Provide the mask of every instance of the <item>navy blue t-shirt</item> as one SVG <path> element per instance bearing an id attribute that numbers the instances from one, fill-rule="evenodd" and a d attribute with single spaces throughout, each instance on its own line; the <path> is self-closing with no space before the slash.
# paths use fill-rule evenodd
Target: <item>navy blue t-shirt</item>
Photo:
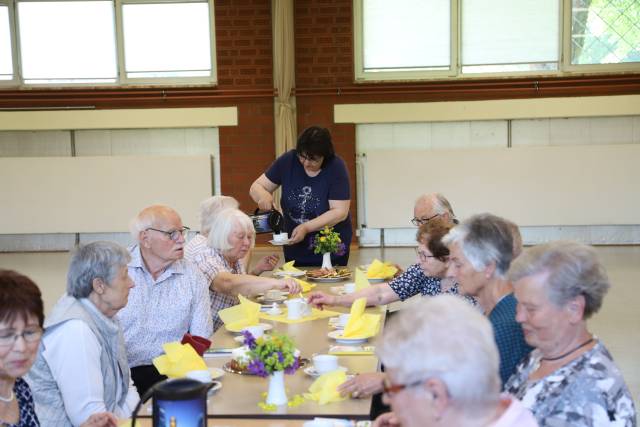
<path id="1" fill-rule="evenodd" d="M 294 149 L 277 158 L 265 174 L 268 179 L 282 188 L 281 206 L 283 210 L 285 229 L 289 234 L 298 225 L 313 219 L 329 210 L 329 200 L 350 200 L 350 188 L 348 172 L 344 161 L 336 156 L 325 164 L 316 177 L 308 177 Z M 286 261 L 295 260 L 298 266 L 318 266 L 322 264 L 322 254 L 314 254 L 310 244 L 316 233 L 309 233 L 301 243 L 284 246 L 284 253 Z M 341 239 L 346 246 L 346 253 L 342 257 L 332 253 L 332 262 L 336 265 L 347 265 L 352 234 L 350 215 L 345 220 L 335 225 L 334 230 L 340 233 Z"/>

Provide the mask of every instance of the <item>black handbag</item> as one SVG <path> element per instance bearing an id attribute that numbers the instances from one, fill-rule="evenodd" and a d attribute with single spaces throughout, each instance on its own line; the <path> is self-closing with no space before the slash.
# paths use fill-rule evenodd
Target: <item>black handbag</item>
<path id="1" fill-rule="evenodd" d="M 279 234 L 283 231 L 284 223 L 283 225 L 284 219 L 281 213 L 277 210 L 273 210 L 266 212 L 260 212 L 257 208 L 252 215 L 249 215 L 253 223 L 256 234 L 273 233 Z"/>

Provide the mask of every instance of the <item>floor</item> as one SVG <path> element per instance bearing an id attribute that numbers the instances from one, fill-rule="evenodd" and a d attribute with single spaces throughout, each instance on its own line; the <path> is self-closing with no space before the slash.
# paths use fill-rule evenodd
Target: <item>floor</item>
<path id="1" fill-rule="evenodd" d="M 624 376 L 638 406 L 640 406 L 640 365 L 637 358 L 640 347 L 640 289 L 635 288 L 640 284 L 640 247 L 636 246 L 613 247 L 609 246 L 596 248 L 606 267 L 613 286 L 606 297 L 601 311 L 594 316 L 590 323 L 590 330 L 603 340 L 613 355 Z M 8 268 L 16 270 L 31 277 L 41 287 L 47 312 L 64 291 L 66 271 L 70 255 L 65 252 L 50 252 L 46 253 L 0 253 L 0 268 Z M 358 265 L 370 262 L 374 258 L 392 261 L 404 266 L 414 262 L 415 254 L 413 248 L 364 248 L 352 251 L 350 265 Z M 279 251 L 262 247 L 255 250 L 257 260 L 259 255 Z"/>

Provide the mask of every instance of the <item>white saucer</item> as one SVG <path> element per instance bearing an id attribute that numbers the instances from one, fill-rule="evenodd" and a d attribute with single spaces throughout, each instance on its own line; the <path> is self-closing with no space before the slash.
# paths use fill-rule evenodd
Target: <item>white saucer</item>
<path id="1" fill-rule="evenodd" d="M 273 240 L 269 240 L 269 244 L 270 243 L 275 246 L 282 246 L 290 244 L 290 240 L 288 239 L 286 240 L 279 241 Z"/>
<path id="2" fill-rule="evenodd" d="M 309 366 L 305 368 L 304 367 L 303 372 L 307 375 L 313 377 L 317 377 L 321 375 L 321 374 L 317 372 L 314 366 Z M 346 372 L 347 368 L 343 366 L 338 366 L 338 370 L 340 370 Z"/>
<path id="3" fill-rule="evenodd" d="M 345 295 L 344 288 L 343 286 L 332 286 L 330 289 L 332 293 L 339 295 Z"/>
<path id="4" fill-rule="evenodd" d="M 208 391 L 207 394 L 210 395 L 211 395 L 217 391 L 222 388 L 222 386 L 221 382 L 217 381 L 212 381 L 213 385 Z"/>
<path id="5" fill-rule="evenodd" d="M 369 337 L 361 338 L 343 338 L 342 335 L 344 331 L 342 329 L 338 329 L 328 333 L 328 337 L 336 340 L 337 343 L 344 344 L 348 344 L 350 345 L 363 343 L 367 341 Z"/>
<path id="6" fill-rule="evenodd" d="M 278 270 L 273 273 L 273 276 L 280 277 L 300 277 L 306 275 L 306 271 L 288 271 Z"/>
<path id="7" fill-rule="evenodd" d="M 208 369 L 211 375 L 212 380 L 216 380 L 221 377 L 225 374 L 224 370 L 223 370 L 220 368 L 213 367 L 209 367 Z"/>
<path id="8" fill-rule="evenodd" d="M 278 297 L 271 299 L 273 298 L 267 298 L 265 295 L 259 296 L 256 299 L 257 301 L 266 303 L 281 302 L 286 300 L 287 298 L 288 293 L 286 294 L 282 294 Z"/>
<path id="9" fill-rule="evenodd" d="M 270 324 L 264 323 L 259 323 L 258 325 L 263 327 L 263 329 L 265 332 L 270 330 L 274 327 Z M 242 330 L 231 330 L 225 326 L 225 329 L 230 332 L 238 335 L 242 334 Z"/>

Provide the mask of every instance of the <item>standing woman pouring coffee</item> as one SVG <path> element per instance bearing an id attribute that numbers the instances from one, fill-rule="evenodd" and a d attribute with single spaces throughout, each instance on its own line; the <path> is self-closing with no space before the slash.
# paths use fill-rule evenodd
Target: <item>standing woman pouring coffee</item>
<path id="1" fill-rule="evenodd" d="M 322 254 L 314 254 L 311 242 L 316 232 L 327 226 L 333 226 L 335 231 L 339 233 L 342 241 L 345 245 L 345 251 L 343 255 L 332 254 L 332 264 L 337 265 L 346 265 L 349 257 L 349 247 L 352 237 L 351 221 L 349 216 L 350 198 L 350 186 L 348 172 L 344 161 L 335 154 L 329 131 L 325 128 L 313 126 L 304 130 L 298 138 L 296 149 L 282 155 L 251 185 L 250 195 L 262 211 L 270 210 L 274 208 L 273 193 L 278 187 L 282 186 L 282 196 L 280 202 L 283 211 L 285 231 L 289 233 L 290 239 L 289 244 L 284 246 L 284 253 L 286 261 L 295 260 L 298 266 L 316 266 L 322 264 Z"/>

